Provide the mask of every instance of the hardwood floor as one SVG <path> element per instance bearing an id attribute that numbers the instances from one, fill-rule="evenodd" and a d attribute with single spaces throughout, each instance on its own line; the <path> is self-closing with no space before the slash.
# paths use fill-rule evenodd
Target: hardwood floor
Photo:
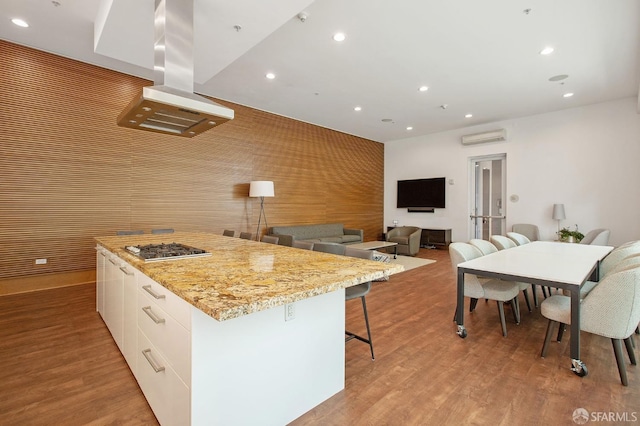
<path id="1" fill-rule="evenodd" d="M 529 313 L 521 300 L 522 322 L 516 326 L 507 311 L 508 337 L 502 337 L 495 303 L 479 302 L 476 312 L 464 315 L 469 336 L 463 340 L 454 333 L 455 283 L 447 250 L 420 250 L 419 257 L 435 259 L 436 263 L 392 276 L 388 282 L 375 283 L 367 301 L 376 357 L 371 361 L 368 345 L 355 340 L 346 343 L 346 389 L 291 423 L 295 425 L 433 425 L 483 424 L 500 425 L 573 424 L 572 415 L 577 408 L 640 419 L 640 367 L 627 364 L 629 387 L 621 386 L 610 339 L 582 333 L 582 359 L 589 368 L 589 376 L 580 379 L 569 370 L 569 333 L 561 343 L 553 343 L 545 360 L 539 357 L 547 321 L 536 311 Z M 0 425 L 158 424 L 101 318 L 95 311 L 95 286 L 84 285 L 0 298 Z M 349 330 L 365 333 L 361 304 L 351 300 L 347 305 L 347 322 Z"/>
<path id="2" fill-rule="evenodd" d="M 155 425 L 157 421 L 111 336 L 95 309 L 95 285 L 80 285 L 64 288 L 0 297 L 0 425 Z"/>

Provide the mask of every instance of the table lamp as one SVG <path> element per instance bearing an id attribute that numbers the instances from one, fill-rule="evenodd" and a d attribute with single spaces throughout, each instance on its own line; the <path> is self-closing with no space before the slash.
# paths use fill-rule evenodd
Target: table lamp
<path id="1" fill-rule="evenodd" d="M 554 204 L 552 217 L 553 219 L 558 221 L 558 234 L 560 230 L 560 221 L 566 219 L 564 204 Z"/>
<path id="2" fill-rule="evenodd" d="M 261 220 L 263 216 L 264 218 L 265 226 L 268 230 L 266 215 L 264 211 L 264 197 L 274 197 L 274 185 L 273 181 L 251 181 L 250 184 L 249 197 L 259 197 L 261 201 L 261 209 L 260 211 L 256 234 L 256 241 L 260 241 L 260 230 Z"/>

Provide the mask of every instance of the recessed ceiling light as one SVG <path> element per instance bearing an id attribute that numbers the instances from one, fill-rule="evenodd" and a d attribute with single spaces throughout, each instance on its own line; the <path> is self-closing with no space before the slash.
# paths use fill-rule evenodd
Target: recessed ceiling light
<path id="1" fill-rule="evenodd" d="M 548 46 L 544 48 L 539 52 L 542 55 L 547 55 L 551 54 L 554 50 L 554 48 L 550 46 Z"/>
<path id="2" fill-rule="evenodd" d="M 273 73 L 267 73 L 266 76 L 267 79 L 275 79 L 275 74 Z"/>
<path id="3" fill-rule="evenodd" d="M 344 33 L 340 32 L 337 33 L 333 35 L 333 40 L 338 41 L 336 42 L 341 42 L 345 40 L 346 39 L 346 35 Z"/>
<path id="4" fill-rule="evenodd" d="M 562 97 L 567 98 L 571 97 L 575 94 L 573 93 L 566 93 L 562 95 L 564 96 Z"/>
<path id="5" fill-rule="evenodd" d="M 557 81 L 561 81 L 568 78 L 569 76 L 565 74 L 560 74 L 562 75 L 556 75 L 549 78 L 549 81 L 555 82 Z"/>
<path id="6" fill-rule="evenodd" d="M 405 130 L 409 131 L 413 130 L 413 127 L 411 126 L 409 126 L 405 128 L 407 129 Z"/>
<path id="7" fill-rule="evenodd" d="M 11 20 L 15 25 L 26 28 L 29 27 L 28 23 L 25 21 L 21 19 L 17 18 L 14 18 Z"/>
<path id="8" fill-rule="evenodd" d="M 467 114 L 466 113 L 465 118 L 472 118 L 473 116 L 473 114 L 469 114 L 471 113 Z"/>
<path id="9" fill-rule="evenodd" d="M 363 109 L 359 106 L 357 106 L 353 108 L 355 109 L 353 110 L 357 111 L 361 111 Z"/>
<path id="10" fill-rule="evenodd" d="M 429 89 L 428 86 L 421 86 L 419 89 L 420 92 L 424 92 L 428 90 Z"/>

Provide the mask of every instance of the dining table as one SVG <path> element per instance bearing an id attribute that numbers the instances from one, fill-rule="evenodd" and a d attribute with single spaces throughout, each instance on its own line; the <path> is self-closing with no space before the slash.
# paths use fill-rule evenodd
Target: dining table
<path id="1" fill-rule="evenodd" d="M 571 323 L 570 344 L 571 370 L 577 375 L 582 377 L 588 374 L 587 366 L 580 360 L 580 289 L 587 280 L 598 281 L 600 263 L 614 248 L 610 246 L 601 246 L 550 241 L 536 241 L 496 252 L 457 264 L 457 307 L 455 319 L 458 335 L 463 338 L 467 337 L 467 331 L 464 325 L 464 284 L 465 274 L 471 274 L 510 281 L 523 282 L 567 290 L 570 294 L 571 302 Z"/>

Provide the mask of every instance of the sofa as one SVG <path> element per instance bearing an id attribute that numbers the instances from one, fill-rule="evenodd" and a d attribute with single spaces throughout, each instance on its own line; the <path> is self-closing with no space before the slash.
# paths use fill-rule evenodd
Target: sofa
<path id="1" fill-rule="evenodd" d="M 422 230 L 421 228 L 412 226 L 401 226 L 389 230 L 386 235 L 386 240 L 389 242 L 393 242 L 397 243 L 397 254 L 404 254 L 414 256 L 419 252 Z"/>
<path id="2" fill-rule="evenodd" d="M 313 242 L 330 242 L 344 244 L 348 244 L 363 243 L 363 229 L 353 229 L 345 228 L 343 224 L 339 223 L 333 223 L 331 224 L 316 224 L 288 226 L 276 226 L 270 228 L 269 235 L 273 235 L 279 237 L 279 245 L 292 246 L 293 240 L 301 240 Z"/>

